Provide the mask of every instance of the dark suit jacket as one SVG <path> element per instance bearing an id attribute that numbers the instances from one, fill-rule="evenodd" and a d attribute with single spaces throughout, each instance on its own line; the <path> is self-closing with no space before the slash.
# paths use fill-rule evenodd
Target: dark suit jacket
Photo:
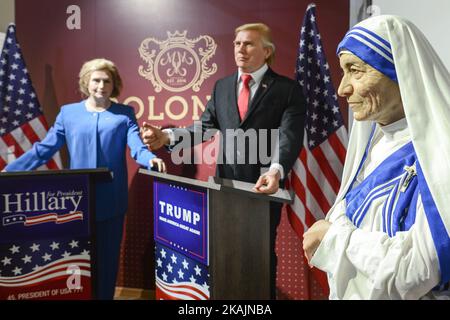
<path id="1" fill-rule="evenodd" d="M 217 81 L 212 95 L 201 117 L 201 125 L 195 124 L 187 129 L 192 133 L 201 131 L 203 133 L 209 129 L 219 129 L 222 134 L 222 147 L 224 151 L 222 160 L 219 155 L 216 174 L 220 177 L 255 183 L 260 176 L 262 167 L 269 167 L 271 163 L 275 162 L 282 165 L 286 177 L 292 167 L 299 153 L 303 143 L 304 125 L 306 110 L 306 104 L 300 86 L 293 80 L 275 73 L 269 68 L 265 74 L 254 97 L 250 103 L 248 111 L 241 123 L 239 116 L 236 91 L 237 83 L 237 73 Z M 270 129 L 279 129 L 279 157 L 274 158 L 268 163 L 263 163 L 259 157 L 255 161 L 251 161 L 251 156 L 255 156 L 255 146 L 258 153 L 262 144 L 267 143 L 269 151 L 274 146 L 270 144 L 271 138 Z M 242 138 L 245 134 L 257 136 L 256 145 L 254 140 L 251 144 L 247 138 L 244 147 L 239 149 L 237 141 Z M 262 138 L 260 129 L 267 129 L 267 139 Z M 240 133 L 236 134 L 237 129 L 241 129 Z M 227 153 L 233 157 L 228 158 Z M 191 141 L 195 141 L 192 136 Z"/>

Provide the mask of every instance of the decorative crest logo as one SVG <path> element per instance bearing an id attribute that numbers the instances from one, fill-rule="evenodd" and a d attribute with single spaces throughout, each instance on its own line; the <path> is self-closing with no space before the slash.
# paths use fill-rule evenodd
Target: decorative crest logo
<path id="1" fill-rule="evenodd" d="M 143 40 L 139 48 L 140 57 L 147 63 L 147 66 L 139 66 L 139 74 L 146 79 L 150 80 L 156 92 L 160 92 L 163 88 L 169 91 L 176 92 L 184 91 L 192 87 L 193 91 L 198 92 L 204 80 L 218 71 L 216 62 L 208 66 L 208 62 L 215 53 L 217 46 L 213 38 L 207 35 L 203 35 L 193 40 L 186 38 L 187 30 L 185 30 L 181 33 L 175 30 L 175 33 L 167 32 L 169 38 L 160 42 L 154 38 L 148 38 Z"/>

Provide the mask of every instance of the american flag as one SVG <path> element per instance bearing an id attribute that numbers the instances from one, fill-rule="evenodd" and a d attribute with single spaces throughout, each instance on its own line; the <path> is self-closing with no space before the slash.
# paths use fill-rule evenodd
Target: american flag
<path id="1" fill-rule="evenodd" d="M 290 175 L 289 184 L 294 191 L 295 197 L 293 204 L 287 207 L 289 220 L 294 230 L 301 239 L 303 234 L 316 220 L 323 219 L 333 204 L 339 189 L 340 185 L 348 138 L 338 103 L 338 99 L 330 77 L 329 66 L 326 60 L 319 31 L 316 22 L 315 4 L 310 4 L 306 11 L 301 30 L 296 70 L 296 79 L 299 83 L 306 98 L 307 104 L 307 111 L 305 127 L 304 145 Z M 327 295 L 328 289 L 325 274 L 314 268 L 313 272 Z"/>
<path id="2" fill-rule="evenodd" d="M 207 266 L 202 264 L 166 247 L 156 243 L 155 256 L 156 299 L 161 300 L 207 300 L 210 298 L 209 283 L 209 275 Z"/>
<path id="3" fill-rule="evenodd" d="M 0 171 L 9 163 L 31 148 L 34 143 L 43 139 L 48 131 L 48 127 L 38 100 L 25 64 L 21 50 L 16 38 L 16 29 L 14 24 L 10 24 L 8 28 L 0 58 Z M 45 165 L 38 169 L 61 169 L 62 167 L 59 152 Z"/>
<path id="4" fill-rule="evenodd" d="M 19 300 L 24 299 L 67 299 L 71 297 L 78 299 L 91 297 L 91 281 L 90 242 L 88 238 L 69 238 L 65 239 L 48 239 L 17 243 L 6 243 L 0 244 L 0 300 L 7 299 Z M 74 273 L 73 269 L 81 276 L 80 286 L 76 289 L 69 290 L 67 283 L 69 277 Z"/>
<path id="5" fill-rule="evenodd" d="M 3 220 L 3 226 L 7 226 L 13 224 L 17 224 L 19 223 L 25 226 L 31 226 L 39 224 L 47 223 L 52 222 L 57 224 L 61 224 L 71 222 L 77 220 L 83 220 L 83 212 L 79 211 L 74 211 L 76 212 L 71 212 L 66 214 L 48 213 L 40 214 L 33 216 L 27 216 L 23 214 L 18 214 L 10 216 L 3 217 L 2 222 Z"/>

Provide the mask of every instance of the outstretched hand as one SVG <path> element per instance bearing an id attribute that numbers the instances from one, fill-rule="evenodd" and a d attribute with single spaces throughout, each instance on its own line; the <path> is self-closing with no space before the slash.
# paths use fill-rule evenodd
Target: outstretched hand
<path id="1" fill-rule="evenodd" d="M 163 132 L 162 130 L 155 127 L 145 122 L 144 122 L 142 128 L 141 126 L 140 131 L 141 137 L 143 141 L 148 147 L 150 151 L 155 151 L 159 149 L 163 146 L 170 143 L 170 140 L 167 133 Z"/>

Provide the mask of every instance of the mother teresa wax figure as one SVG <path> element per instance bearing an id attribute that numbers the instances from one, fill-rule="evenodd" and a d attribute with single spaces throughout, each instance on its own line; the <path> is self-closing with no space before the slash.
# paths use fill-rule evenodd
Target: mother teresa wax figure
<path id="1" fill-rule="evenodd" d="M 450 75 L 445 67 L 422 33 L 410 22 L 400 17 L 384 15 L 370 18 L 359 23 L 349 31 L 339 45 L 337 51 L 344 74 L 338 92 L 342 96 L 346 97 L 355 117 L 351 133 L 341 186 L 335 203 L 325 219 L 317 222 L 304 234 L 303 248 L 310 264 L 327 272 L 330 289 L 330 299 L 397 299 L 450 298 L 448 287 L 450 275 Z"/>

